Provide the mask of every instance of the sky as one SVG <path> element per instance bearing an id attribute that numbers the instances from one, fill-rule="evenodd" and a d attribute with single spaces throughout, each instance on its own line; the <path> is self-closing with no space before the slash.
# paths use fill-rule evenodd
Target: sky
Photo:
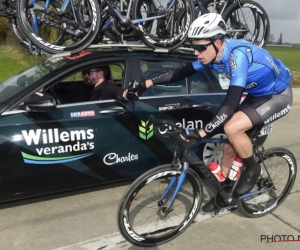
<path id="1" fill-rule="evenodd" d="M 268 15 L 270 21 L 271 29 L 270 34 L 273 34 L 276 42 L 279 38 L 281 32 L 282 34 L 283 42 L 300 43 L 300 15 L 299 0 L 254 0 L 257 2 L 264 8 Z"/>

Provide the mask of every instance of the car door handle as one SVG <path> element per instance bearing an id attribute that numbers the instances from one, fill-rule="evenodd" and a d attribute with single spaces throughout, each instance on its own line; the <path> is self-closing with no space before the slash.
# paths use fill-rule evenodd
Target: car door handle
<path id="1" fill-rule="evenodd" d="M 98 113 L 105 115 L 120 115 L 124 113 L 125 111 L 125 109 L 121 107 L 117 106 L 112 106 L 114 107 L 110 107 L 102 110 Z"/>
<path id="2" fill-rule="evenodd" d="M 211 103 L 209 102 L 204 102 L 202 103 L 194 104 L 191 106 L 192 108 L 205 109 L 209 109 L 211 107 Z"/>

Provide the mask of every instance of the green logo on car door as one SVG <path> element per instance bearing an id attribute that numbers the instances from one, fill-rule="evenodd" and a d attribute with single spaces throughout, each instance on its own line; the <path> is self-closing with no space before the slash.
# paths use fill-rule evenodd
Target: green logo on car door
<path id="1" fill-rule="evenodd" d="M 145 139 L 143 140 L 147 140 L 150 139 L 153 135 L 154 131 L 153 130 L 153 124 L 149 124 L 148 125 L 149 121 L 145 121 L 147 122 L 141 120 L 141 125 L 139 125 L 139 134 L 140 138 Z"/>

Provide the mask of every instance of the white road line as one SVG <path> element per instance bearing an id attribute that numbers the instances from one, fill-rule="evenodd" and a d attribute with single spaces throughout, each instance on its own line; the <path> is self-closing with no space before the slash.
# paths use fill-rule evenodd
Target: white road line
<path id="1" fill-rule="evenodd" d="M 123 246 L 131 243 L 129 243 L 123 238 L 119 232 L 115 232 L 117 233 L 114 233 L 103 236 L 89 240 L 73 244 L 74 245 L 65 246 L 60 248 L 54 249 L 52 250 L 99 250 L 103 249 L 108 250 L 113 249 L 117 247 Z M 203 213 L 201 210 L 200 212 L 196 218 L 194 223 L 198 223 L 208 219 L 212 219 L 214 216 L 215 218 L 214 213 Z M 227 209 L 222 209 L 218 215 L 218 216 L 230 213 L 230 208 L 225 208 Z"/>

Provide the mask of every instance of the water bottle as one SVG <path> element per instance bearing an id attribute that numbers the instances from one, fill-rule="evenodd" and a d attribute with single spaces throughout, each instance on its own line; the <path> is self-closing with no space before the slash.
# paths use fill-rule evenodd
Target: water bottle
<path id="1" fill-rule="evenodd" d="M 214 174 L 218 181 L 221 182 L 225 181 L 226 178 L 224 173 L 222 169 L 219 165 L 219 164 L 215 162 L 211 162 L 208 167 L 210 171 Z"/>
<path id="2" fill-rule="evenodd" d="M 237 156 L 238 157 L 235 157 L 229 174 L 228 177 L 231 180 L 236 181 L 239 177 L 241 173 L 242 169 L 243 162 L 242 158 Z"/>

